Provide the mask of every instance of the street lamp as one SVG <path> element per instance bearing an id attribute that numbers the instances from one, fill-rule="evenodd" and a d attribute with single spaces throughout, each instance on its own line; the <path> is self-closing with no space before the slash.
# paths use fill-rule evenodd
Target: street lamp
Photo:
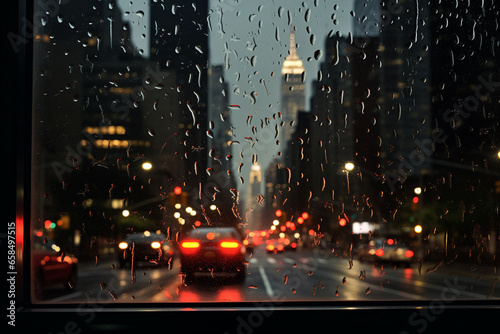
<path id="1" fill-rule="evenodd" d="M 145 161 L 142 165 L 142 169 L 146 171 L 148 171 L 152 169 L 152 167 L 153 167 L 151 162 L 146 161 L 146 163 Z"/>
<path id="2" fill-rule="evenodd" d="M 353 163 L 351 162 L 347 162 L 344 167 L 347 172 L 352 171 L 354 168 L 355 167 Z"/>
<path id="3" fill-rule="evenodd" d="M 349 162 L 345 163 L 344 167 L 346 175 L 347 189 L 347 193 L 350 194 L 349 177 L 349 172 L 353 170 L 355 166 L 352 162 Z"/>
<path id="4" fill-rule="evenodd" d="M 414 192 L 416 195 L 420 195 L 422 192 L 422 191 L 421 187 L 416 187 L 415 189 L 414 187 Z"/>

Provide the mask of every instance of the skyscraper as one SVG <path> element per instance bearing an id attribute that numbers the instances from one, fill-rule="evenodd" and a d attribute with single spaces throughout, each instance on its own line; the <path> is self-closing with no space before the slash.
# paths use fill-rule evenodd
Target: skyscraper
<path id="1" fill-rule="evenodd" d="M 160 71 L 171 70 L 175 78 L 177 97 L 177 108 L 179 115 L 179 122 L 176 126 L 178 135 L 175 140 L 183 143 L 182 151 L 178 151 L 178 159 L 171 164 L 184 164 L 187 168 L 179 181 L 184 184 L 191 196 L 200 183 L 206 181 L 207 176 L 206 172 L 208 153 L 206 149 L 208 140 L 207 131 L 208 120 L 207 116 L 208 88 L 207 68 L 208 64 L 208 35 L 207 18 L 208 5 L 207 1 L 197 0 L 186 3 L 181 3 L 169 0 L 150 1 L 151 12 L 150 19 L 150 59 L 155 61 Z M 167 109 L 174 106 L 162 106 Z"/>
<path id="2" fill-rule="evenodd" d="M 290 32 L 290 39 L 289 54 L 283 63 L 281 72 L 282 76 L 282 89 L 281 102 L 283 117 L 285 123 L 284 132 L 281 138 L 285 143 L 285 144 L 289 142 L 295 130 L 295 123 L 297 119 L 298 111 L 305 109 L 305 84 L 303 80 L 303 76 L 305 71 L 303 64 L 297 53 L 295 41 L 295 33 L 292 25 Z"/>

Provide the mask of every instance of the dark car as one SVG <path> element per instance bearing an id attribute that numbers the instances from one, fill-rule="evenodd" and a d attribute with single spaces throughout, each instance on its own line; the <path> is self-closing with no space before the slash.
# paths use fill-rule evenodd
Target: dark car
<path id="1" fill-rule="evenodd" d="M 366 244 L 360 246 L 358 253 L 358 258 L 360 262 L 377 263 L 385 263 L 410 265 L 414 256 L 414 251 L 412 250 L 406 245 L 397 243 L 395 239 L 391 238 L 386 239 L 380 238 L 372 239 Z"/>
<path id="2" fill-rule="evenodd" d="M 167 240 L 165 233 L 145 231 L 140 233 L 134 233 L 129 235 L 121 242 L 118 245 L 119 250 L 118 255 L 118 259 L 120 268 L 123 268 L 127 265 L 135 264 L 144 263 L 161 266 L 168 264 L 174 256 L 174 250 L 171 244 Z"/>
<path id="3" fill-rule="evenodd" d="M 180 252 L 181 270 L 185 277 L 185 282 L 191 282 L 197 273 L 204 273 L 212 276 L 222 273 L 230 273 L 235 275 L 238 281 L 244 280 L 245 274 L 245 262 L 244 255 L 246 250 L 241 237 L 235 228 L 227 227 L 205 227 L 191 230 L 180 243 Z"/>
<path id="4" fill-rule="evenodd" d="M 78 272 L 78 262 L 77 258 L 70 254 L 66 253 L 50 239 L 42 236 L 34 236 L 33 241 L 33 266 L 35 285 L 35 294 L 39 298 L 47 288 L 56 286 L 58 285 L 70 290 L 76 287 Z"/>

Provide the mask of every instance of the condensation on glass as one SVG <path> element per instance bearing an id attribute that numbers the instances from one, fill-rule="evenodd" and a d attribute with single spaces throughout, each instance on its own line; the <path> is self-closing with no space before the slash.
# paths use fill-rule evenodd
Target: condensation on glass
<path id="1" fill-rule="evenodd" d="M 494 1 L 454 2 L 413 0 L 299 1 L 124 1 L 68 1 L 35 1 L 33 24 L 33 104 L 31 262 L 33 301 L 41 303 L 87 303 L 281 301 L 304 300 L 357 301 L 390 299 L 407 300 L 440 300 L 443 306 L 457 299 L 499 299 L 498 281 L 500 174 L 499 122 L 500 80 L 499 6 Z"/>

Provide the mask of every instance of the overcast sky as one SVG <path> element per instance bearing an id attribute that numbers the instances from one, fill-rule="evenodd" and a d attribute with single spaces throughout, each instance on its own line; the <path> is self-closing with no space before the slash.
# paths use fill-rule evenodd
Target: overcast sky
<path id="1" fill-rule="evenodd" d="M 229 103 L 241 107 L 232 111 L 231 118 L 235 139 L 241 143 L 233 148 L 233 162 L 237 167 L 242 161 L 244 165 L 242 173 L 237 175 L 247 181 L 251 164 L 250 153 L 257 153 L 260 164 L 264 171 L 272 159 L 277 156 L 277 152 L 285 150 L 286 144 L 276 145 L 275 141 L 269 142 L 269 132 L 262 131 L 256 135 L 251 133 L 251 126 L 260 126 L 261 120 L 281 111 L 280 106 L 281 66 L 289 51 L 290 23 L 296 27 L 295 40 L 298 45 L 297 52 L 303 63 L 306 70 L 306 108 L 309 108 L 309 99 L 312 81 L 317 77 L 318 66 L 324 59 L 324 53 L 318 60 L 313 56 L 317 50 L 324 52 L 325 37 L 332 33 L 340 32 L 346 35 L 351 29 L 352 18 L 350 14 L 353 4 L 352 0 L 338 0 L 337 3 L 327 0 L 308 1 L 294 0 L 254 0 L 250 1 L 218 0 L 210 0 L 208 16 L 210 48 L 210 64 L 225 64 L 225 80 L 229 86 Z M 124 13 L 124 17 L 130 24 L 133 41 L 137 48 L 143 50 L 146 57 L 148 50 L 148 40 L 149 8 L 146 1 L 117 0 L 119 5 Z M 250 143 L 243 137 L 252 137 L 260 140 L 265 146 L 265 150 L 256 145 L 257 151 L 249 149 Z M 252 116 L 250 127 L 247 123 L 248 116 Z M 244 157 L 243 161 L 239 158 L 242 150 Z M 144 15 L 136 15 L 139 10 L 143 11 Z M 242 190 L 247 184 L 242 184 Z"/>

